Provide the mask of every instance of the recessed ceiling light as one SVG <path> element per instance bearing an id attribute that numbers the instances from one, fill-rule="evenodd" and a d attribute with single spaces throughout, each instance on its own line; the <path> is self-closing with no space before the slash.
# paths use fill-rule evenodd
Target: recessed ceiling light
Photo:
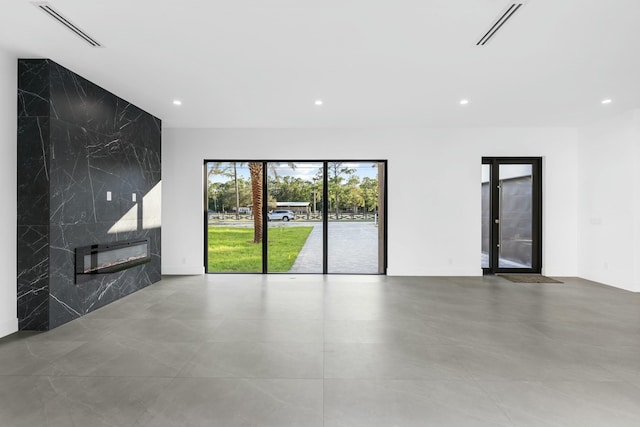
<path id="1" fill-rule="evenodd" d="M 603 104 L 608 104 L 612 103 L 612 99 L 605 99 L 600 102 Z"/>
<path id="2" fill-rule="evenodd" d="M 314 103 L 316 106 L 320 106 L 323 105 L 323 101 L 319 99 L 317 101 L 316 99 Z"/>
<path id="3" fill-rule="evenodd" d="M 461 101 L 460 99 L 460 105 L 466 105 L 470 102 L 466 99 L 462 99 Z"/>
<path id="4" fill-rule="evenodd" d="M 174 100 L 173 103 L 174 105 L 178 106 L 182 105 L 182 102 L 179 100 Z"/>

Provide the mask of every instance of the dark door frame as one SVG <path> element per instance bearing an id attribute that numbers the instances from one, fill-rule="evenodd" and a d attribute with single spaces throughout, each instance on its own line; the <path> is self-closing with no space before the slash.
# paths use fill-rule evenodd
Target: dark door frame
<path id="1" fill-rule="evenodd" d="M 206 274 L 289 274 L 280 272 L 268 272 L 268 223 L 267 218 L 268 206 L 266 202 L 268 197 L 267 179 L 268 175 L 267 163 L 323 163 L 323 200 L 328 200 L 328 164 L 332 162 L 355 163 L 376 163 L 384 165 L 384 176 L 378 176 L 378 180 L 382 179 L 384 192 L 379 197 L 379 210 L 383 210 L 382 221 L 378 214 L 379 222 L 384 227 L 383 231 L 382 266 L 379 265 L 378 275 L 386 275 L 388 263 L 387 247 L 388 243 L 387 225 L 388 221 L 387 185 L 388 175 L 388 160 L 351 159 L 333 160 L 280 160 L 276 159 L 266 160 L 222 160 L 204 159 L 203 163 L 204 175 L 203 183 L 204 205 L 204 220 L 203 229 L 204 241 L 203 262 Z M 262 272 L 258 273 L 252 272 L 243 273 L 221 272 L 209 272 L 208 267 L 208 186 L 207 165 L 211 162 L 225 162 L 229 163 L 236 162 L 246 163 L 253 162 L 262 163 L 263 169 L 263 181 L 262 192 L 263 200 L 262 213 L 263 228 L 262 251 Z M 328 273 L 328 203 L 323 203 L 322 211 L 323 219 L 323 269 L 322 274 L 365 274 L 363 273 Z M 295 273 L 299 274 L 320 274 L 318 273 Z"/>
<path id="2" fill-rule="evenodd" d="M 542 269 L 542 157 L 482 157 L 482 164 L 491 164 L 490 187 L 490 213 L 489 218 L 490 222 L 489 255 L 489 268 L 483 268 L 483 274 L 510 273 L 525 273 L 540 274 Z M 530 164 L 532 169 L 532 268 L 499 268 L 499 226 L 498 221 L 500 205 L 499 196 L 499 164 Z"/>

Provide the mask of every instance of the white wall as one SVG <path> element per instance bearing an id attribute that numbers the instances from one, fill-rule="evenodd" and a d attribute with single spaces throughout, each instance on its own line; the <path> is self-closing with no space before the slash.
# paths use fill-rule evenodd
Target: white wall
<path id="1" fill-rule="evenodd" d="M 17 58 L 7 52 L 0 50 L 0 180 L 1 184 L 0 189 L 0 219 L 3 225 L 2 239 L 0 239 L 0 338 L 18 330 L 17 310 L 16 277 L 16 227 L 17 197 L 16 193 L 17 183 L 17 148 L 16 144 L 17 126 L 16 112 L 17 108 Z"/>
<path id="2" fill-rule="evenodd" d="M 640 293 L 640 207 L 640 109 L 634 112 L 635 130 L 634 140 L 632 144 L 632 155 L 635 159 L 634 175 L 634 180 L 635 184 L 633 193 L 634 197 L 634 207 L 633 238 L 635 242 L 634 251 L 634 277 L 633 281 L 635 285 L 632 290 Z"/>
<path id="3" fill-rule="evenodd" d="M 578 192 L 580 196 L 578 207 L 579 238 L 578 242 L 579 254 L 578 272 L 581 277 L 632 291 L 640 291 L 640 122 L 640 110 L 635 110 L 579 129 L 579 179 Z"/>
<path id="4" fill-rule="evenodd" d="M 162 266 L 163 274 L 198 274 L 203 272 L 204 219 L 203 184 L 203 160 L 275 159 L 280 160 L 357 159 L 388 160 L 388 275 L 480 275 L 481 213 L 481 156 L 543 156 L 543 274 L 573 277 L 577 272 L 576 242 L 577 230 L 575 219 L 577 204 L 577 135 L 574 129 L 557 128 L 535 129 L 518 128 L 509 129 L 470 128 L 466 129 L 320 130 L 298 129 L 165 129 L 163 135 L 163 213 Z M 420 220 L 409 220 L 405 214 L 407 205 L 420 214 Z"/>

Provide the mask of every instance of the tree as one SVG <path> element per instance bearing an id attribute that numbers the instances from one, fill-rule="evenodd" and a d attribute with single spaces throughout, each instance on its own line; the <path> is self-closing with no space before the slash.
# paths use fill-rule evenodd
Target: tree
<path id="1" fill-rule="evenodd" d="M 364 200 L 364 206 L 367 211 L 372 211 L 376 210 L 378 202 L 378 181 L 376 178 L 364 177 L 360 186 L 362 191 L 362 195 Z"/>
<path id="2" fill-rule="evenodd" d="M 346 205 L 352 207 L 352 211 L 354 215 L 357 214 L 358 207 L 365 207 L 365 201 L 363 196 L 363 192 L 360 186 L 360 178 L 356 175 L 350 177 L 345 187 L 343 199 Z"/>
<path id="3" fill-rule="evenodd" d="M 208 209 L 218 213 L 218 208 L 221 208 L 221 204 L 223 196 L 224 190 L 224 184 L 219 182 L 209 182 L 208 187 Z"/>
<path id="4" fill-rule="evenodd" d="M 226 195 L 224 205 L 228 207 L 235 206 L 235 218 L 240 220 L 240 206 L 246 206 L 250 204 L 251 197 L 247 187 L 247 183 L 242 176 L 238 177 L 238 168 L 242 168 L 245 163 L 239 162 L 209 162 L 207 166 L 207 170 L 209 186 L 213 185 L 212 178 L 217 175 L 227 177 L 233 179 L 233 190 L 228 183 L 222 183 L 227 192 L 232 191 L 231 195 Z"/>
<path id="5" fill-rule="evenodd" d="M 263 236 L 263 220 L 262 216 L 263 204 L 263 162 L 248 162 L 248 166 L 251 186 L 251 195 L 254 218 L 254 243 L 258 243 L 262 242 Z M 247 163 L 242 162 L 210 162 L 208 165 L 208 177 L 210 182 L 214 175 L 218 174 L 224 176 L 233 177 L 235 195 L 236 213 L 236 217 L 238 217 L 241 192 L 243 179 L 237 177 L 237 167 L 241 167 Z M 276 171 L 276 164 L 272 163 L 268 163 L 278 181 L 278 175 Z M 289 167 L 295 170 L 295 164 L 288 163 Z"/>
<path id="6" fill-rule="evenodd" d="M 268 176 L 269 193 L 272 195 L 278 200 L 283 201 L 307 201 L 311 199 L 309 197 L 312 193 L 311 189 L 312 183 L 299 177 L 285 176 L 281 178 L 276 176 L 272 177 Z"/>
<path id="7" fill-rule="evenodd" d="M 262 216 L 263 194 L 263 164 L 260 162 L 249 162 L 249 168 L 251 183 L 254 218 L 254 243 L 258 243 L 262 242 L 263 236 L 263 220 Z"/>
<path id="8" fill-rule="evenodd" d="M 233 173 L 235 192 L 235 207 L 236 205 L 235 214 L 236 220 L 240 219 L 239 218 L 239 191 L 238 186 L 237 169 L 236 162 L 233 162 Z"/>
<path id="9" fill-rule="evenodd" d="M 344 190 L 342 184 L 345 176 L 349 176 L 357 170 L 343 166 L 344 162 L 328 162 L 328 169 L 329 199 L 334 202 L 335 214 L 336 221 L 339 217 L 340 199 Z"/>
<path id="10" fill-rule="evenodd" d="M 209 162 L 207 174 L 209 179 L 214 175 L 221 175 L 233 178 L 234 182 L 235 196 L 235 202 L 236 210 L 235 208 L 236 219 L 239 219 L 239 195 L 238 188 L 237 169 L 236 162 Z"/>
<path id="11" fill-rule="evenodd" d="M 318 209 L 322 210 L 322 204 L 323 194 L 322 187 L 323 181 L 321 176 L 316 175 L 316 176 L 312 178 L 312 182 L 309 188 L 310 193 L 308 198 L 313 204 L 312 210 L 313 214 L 316 214 Z M 322 169 L 319 174 L 322 175 Z M 320 205 L 320 208 L 317 206 Z"/>

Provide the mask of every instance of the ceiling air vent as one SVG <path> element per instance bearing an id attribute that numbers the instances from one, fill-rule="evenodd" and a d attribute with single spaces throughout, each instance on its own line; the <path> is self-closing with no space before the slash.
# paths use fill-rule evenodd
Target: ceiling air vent
<path id="1" fill-rule="evenodd" d="M 478 46 L 483 46 L 492 39 L 492 38 L 501 27 L 522 7 L 524 3 L 514 3 L 509 5 L 504 13 L 502 13 L 480 40 L 475 44 Z"/>
<path id="2" fill-rule="evenodd" d="M 94 47 L 102 47 L 102 45 L 73 23 L 56 10 L 46 2 L 34 2 L 33 4 L 54 19 L 71 31 L 91 46 Z"/>

